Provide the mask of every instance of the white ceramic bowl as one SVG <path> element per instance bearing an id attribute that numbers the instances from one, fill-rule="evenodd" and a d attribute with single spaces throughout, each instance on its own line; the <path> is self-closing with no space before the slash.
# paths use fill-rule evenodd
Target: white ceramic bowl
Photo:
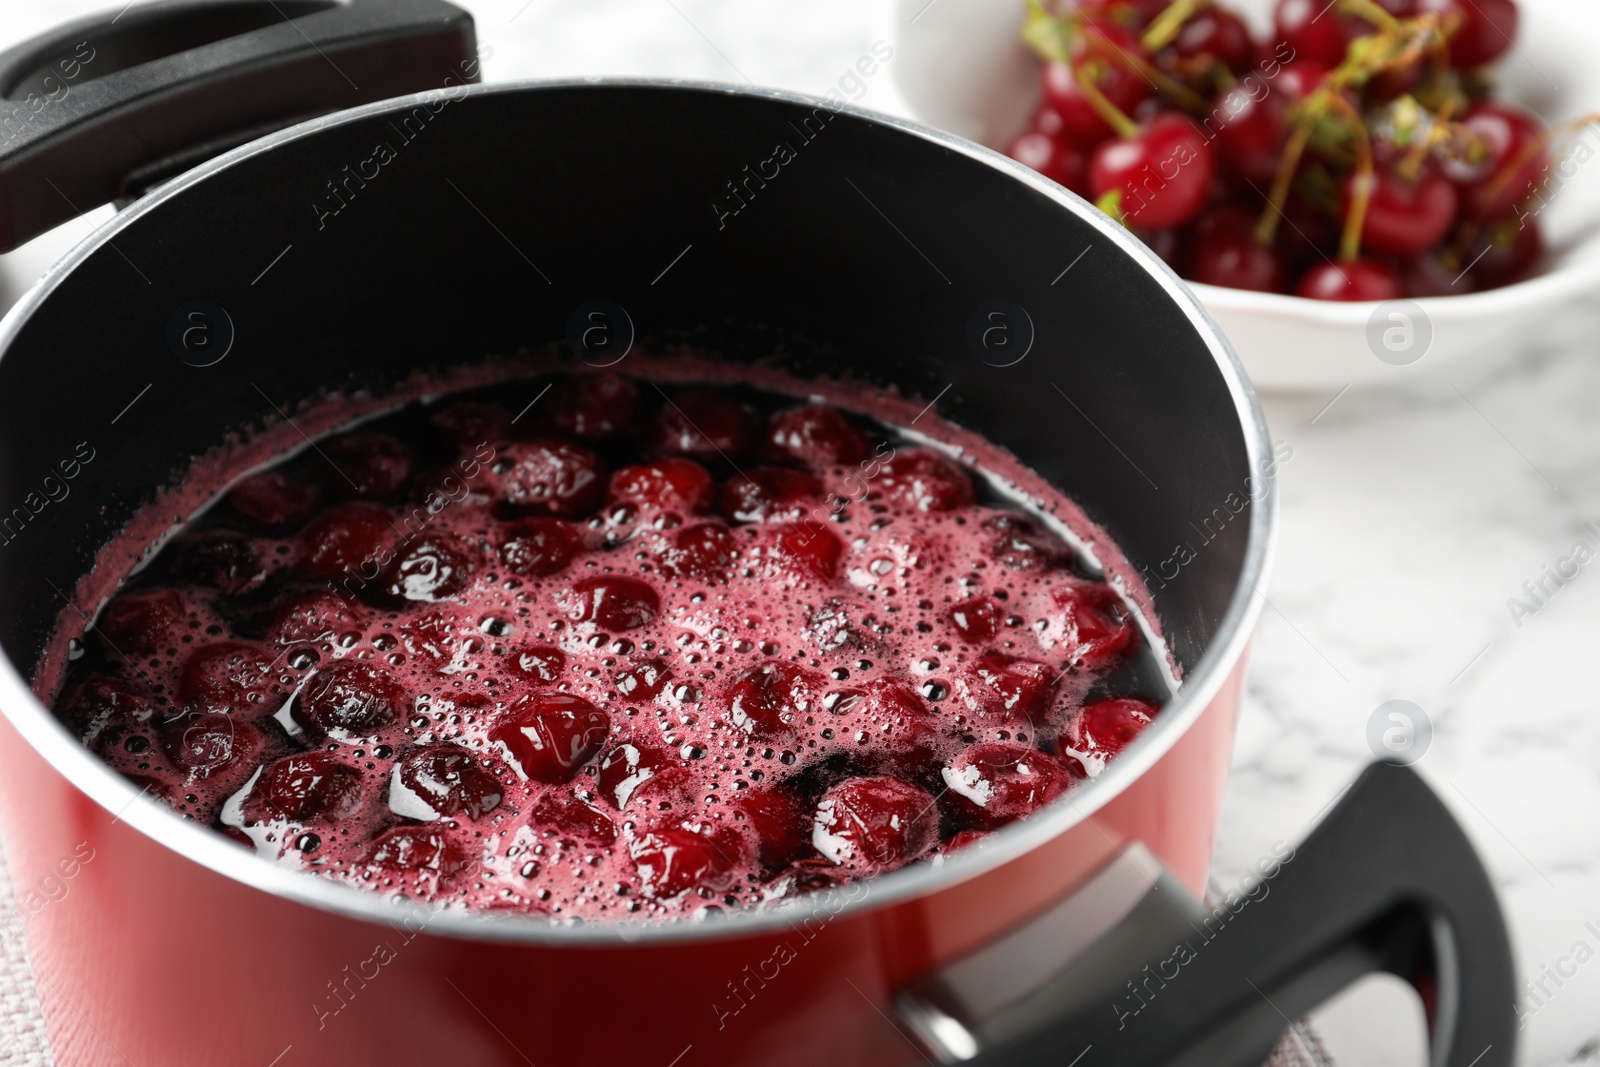
<path id="1" fill-rule="evenodd" d="M 1561 308 L 1600 289 L 1600 132 L 1588 130 L 1549 174 L 1549 194 L 1539 214 L 1551 252 L 1540 274 L 1520 284 L 1476 294 L 1418 300 L 1406 306 L 1371 303 L 1339 304 L 1195 284 L 1193 288 L 1232 341 L 1258 388 L 1277 390 L 1316 390 L 1388 383 L 1440 371 L 1448 365 L 1502 361 L 1540 340 Z M 1017 38 L 1025 6 L 1017 0 L 895 0 L 893 36 L 897 52 L 892 72 L 911 117 L 1000 149 L 1025 126 L 1038 100 L 1038 62 Z M 1524 16 L 1516 47 L 1500 65 L 1501 95 L 1553 122 L 1600 111 L 1600 5 L 1564 0 L 1520 0 Z M 1229 0 L 1263 31 L 1269 21 L 1270 0 Z"/>

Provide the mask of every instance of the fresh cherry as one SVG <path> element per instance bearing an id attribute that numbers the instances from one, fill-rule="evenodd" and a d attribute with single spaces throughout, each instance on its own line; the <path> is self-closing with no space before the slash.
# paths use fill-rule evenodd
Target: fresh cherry
<path id="1" fill-rule="evenodd" d="M 591 703 L 572 694 L 557 692 L 535 692 L 517 698 L 491 732 L 490 739 L 503 744 L 526 778 L 552 784 L 568 781 L 599 751 L 609 731 L 609 718 Z"/>
<path id="2" fill-rule="evenodd" d="M 853 778 L 829 788 L 817 804 L 813 819 L 812 844 L 820 854 L 840 866 L 863 874 L 894 868 L 921 857 L 938 843 L 938 816 L 934 797 L 919 787 L 893 777 Z"/>
<path id="3" fill-rule="evenodd" d="M 1120 194 L 1119 209 L 1129 224 L 1148 230 L 1161 230 L 1186 224 L 1196 218 L 1206 205 L 1215 168 L 1214 152 L 1206 135 L 1193 120 L 1177 112 L 1165 112 L 1148 121 L 1133 137 L 1112 139 L 1099 147 L 1090 161 L 1090 190 L 1096 201 L 1114 191 Z"/>
<path id="4" fill-rule="evenodd" d="M 1506 286 L 1526 279 L 1542 259 L 1545 246 L 1540 226 L 1536 218 L 1524 216 L 1506 218 L 1484 224 L 1465 257 L 1471 268 L 1471 276 L 1481 287 L 1490 288 Z"/>
<path id="5" fill-rule="evenodd" d="M 1067 765 L 1057 758 L 1026 744 L 1003 741 L 976 745 L 958 754 L 941 772 L 956 818 L 977 828 L 991 830 L 1038 810 L 1069 790 L 1075 781 Z"/>
<path id="6" fill-rule="evenodd" d="M 1427 168 L 1413 181 L 1407 181 L 1391 170 L 1379 167 L 1369 178 L 1354 173 L 1346 180 L 1342 192 L 1343 211 L 1347 214 L 1358 191 L 1364 187 L 1371 188 L 1362 234 L 1362 244 L 1375 250 L 1405 257 L 1418 255 L 1437 245 L 1451 229 L 1456 219 L 1459 203 L 1455 187 L 1436 171 Z"/>
<path id="7" fill-rule="evenodd" d="M 1432 13 L 1457 26 L 1448 39 L 1451 64 L 1458 69 L 1474 69 L 1493 62 L 1511 49 L 1519 28 L 1519 8 L 1514 0 L 1417 0 L 1417 14 Z"/>
<path id="8" fill-rule="evenodd" d="M 1538 117 L 1511 105 L 1491 100 L 1474 104 L 1460 120 L 1466 135 L 1465 142 L 1441 162 L 1442 173 L 1459 187 L 1468 211 L 1476 219 L 1495 218 L 1509 214 L 1519 205 L 1537 193 L 1548 172 L 1550 160 L 1548 149 L 1543 143 L 1547 135 Z"/>
<path id="9" fill-rule="evenodd" d="M 1286 292 L 1288 283 L 1288 266 L 1283 255 L 1273 246 L 1261 244 L 1254 235 L 1252 221 L 1227 221 L 1220 211 L 1201 220 L 1197 227 L 1189 259 L 1187 277 L 1194 282 L 1252 291 L 1278 293 Z"/>
<path id="10" fill-rule="evenodd" d="M 1324 263 L 1313 267 L 1303 276 L 1296 289 L 1296 295 L 1307 298 L 1333 301 L 1354 302 L 1395 300 L 1403 295 L 1401 280 L 1393 268 L 1377 260 L 1365 259 L 1351 262 Z"/>
<path id="11" fill-rule="evenodd" d="M 1246 71 L 1251 67 L 1255 48 L 1248 26 L 1240 16 L 1225 7 L 1213 6 L 1201 10 L 1185 23 L 1172 43 L 1173 52 L 1181 59 L 1192 60 L 1208 57 L 1235 72 Z"/>
<path id="12" fill-rule="evenodd" d="M 1335 10 L 1324 0 L 1279 0 L 1274 13 L 1275 29 L 1279 40 L 1288 44 L 1296 56 L 1332 67 L 1338 66 L 1345 58 L 1349 43 L 1358 36 L 1371 31 L 1371 27 L 1362 20 Z"/>
<path id="13" fill-rule="evenodd" d="M 1043 83 L 1045 101 L 1053 113 L 1059 117 L 1063 134 L 1072 142 L 1086 149 L 1092 148 L 1115 132 L 1085 95 L 1073 67 L 1078 69 L 1111 104 L 1124 113 L 1130 113 L 1153 92 L 1152 87 L 1143 74 L 1134 68 L 1132 61 L 1148 59 L 1138 36 L 1110 22 L 1085 22 L 1073 46 L 1070 63 L 1050 62 L 1045 65 Z"/>
<path id="14" fill-rule="evenodd" d="M 1007 155 L 1079 195 L 1088 195 L 1087 160 L 1083 150 L 1063 137 L 1032 130 L 1023 133 L 1013 140 L 1006 150 Z"/>

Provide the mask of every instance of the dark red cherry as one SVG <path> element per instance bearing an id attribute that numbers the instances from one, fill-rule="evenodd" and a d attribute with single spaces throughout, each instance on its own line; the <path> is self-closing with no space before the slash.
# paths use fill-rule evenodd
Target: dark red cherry
<path id="1" fill-rule="evenodd" d="M 1482 225 L 1476 240 L 1464 257 L 1471 266 L 1471 276 L 1482 288 L 1493 288 L 1513 284 L 1528 278 L 1543 258 L 1544 242 L 1538 218 L 1529 215 L 1502 219 Z"/>
<path id="2" fill-rule="evenodd" d="M 823 483 L 816 475 L 787 468 L 758 466 L 736 474 L 723 485 L 720 496 L 721 511 L 732 519 L 742 522 L 792 521 L 810 514 L 823 494 Z"/>
<path id="3" fill-rule="evenodd" d="M 581 539 L 571 525 L 560 519 L 544 517 L 517 520 L 504 526 L 499 556 L 509 571 L 524 577 L 543 577 L 563 570 L 582 549 Z"/>
<path id="4" fill-rule="evenodd" d="M 1255 48 L 1248 26 L 1240 16 L 1225 7 L 1213 6 L 1201 10 L 1186 22 L 1170 46 L 1179 58 L 1191 60 L 1207 57 L 1220 62 L 1233 72 L 1246 72 L 1252 65 Z"/>
<path id="5" fill-rule="evenodd" d="M 272 698 L 279 691 L 277 653 L 253 644 L 226 641 L 199 647 L 189 654 L 179 673 L 177 694 L 185 709 L 196 712 L 238 712 L 249 718 L 275 710 L 278 705 Z"/>
<path id="6" fill-rule="evenodd" d="M 672 535 L 670 548 L 665 552 L 662 562 L 663 570 L 670 575 L 706 582 L 726 580 L 737 553 L 733 536 L 722 522 L 710 521 L 681 528 Z"/>
<path id="7" fill-rule="evenodd" d="M 626 701 L 648 702 L 654 700 L 665 688 L 672 675 L 665 662 L 658 658 L 650 658 L 628 664 L 614 675 L 619 695 Z"/>
<path id="8" fill-rule="evenodd" d="M 775 532 L 773 542 L 773 557 L 787 570 L 793 573 L 818 579 L 829 579 L 835 575 L 843 550 L 843 542 L 825 525 L 817 521 L 803 520 L 799 522 L 783 524 Z"/>
<path id="9" fill-rule="evenodd" d="M 322 581 L 351 583 L 353 592 L 358 590 L 364 582 L 376 580 L 382 565 L 379 561 L 388 557 L 400 536 L 389 512 L 374 505 L 357 503 L 333 508 L 316 518 L 301 534 L 298 541 L 297 568 L 307 577 Z"/>
<path id="10" fill-rule="evenodd" d="M 612 475 L 607 497 L 610 504 L 628 503 L 654 510 L 672 512 L 685 516 L 707 511 L 712 503 L 713 483 L 710 475 L 699 463 L 680 457 L 667 457 L 651 463 L 620 468 Z"/>
<path id="11" fill-rule="evenodd" d="M 1545 128 L 1536 116 L 1506 103 L 1488 100 L 1474 104 L 1460 120 L 1465 134 L 1441 163 L 1442 173 L 1459 187 L 1468 213 L 1481 220 L 1511 214 L 1514 208 L 1538 192 L 1540 183 L 1546 179 L 1550 162 Z"/>
<path id="12" fill-rule="evenodd" d="M 1032 130 L 1017 136 L 1006 149 L 1007 155 L 1079 195 L 1088 195 L 1087 170 L 1087 157 L 1083 150 L 1063 137 Z"/>
<path id="13" fill-rule="evenodd" d="M 948 609 L 947 618 L 963 640 L 973 644 L 986 644 L 1001 630 L 1006 614 L 995 600 L 986 596 L 978 596 L 959 603 Z"/>
<path id="14" fill-rule="evenodd" d="M 584 440 L 595 441 L 606 439 L 632 427 L 637 419 L 639 403 L 638 388 L 633 382 L 612 373 L 577 375 L 555 386 L 549 401 L 554 424 L 565 433 Z"/>
<path id="15" fill-rule="evenodd" d="M 617 575 L 596 575 L 573 582 L 569 593 L 570 617 L 580 622 L 593 622 L 599 629 L 615 633 L 647 625 L 660 614 L 660 598 L 652 587 L 640 579 Z"/>
<path id="16" fill-rule="evenodd" d="M 1432 250 L 1403 264 L 1403 283 L 1407 296 L 1414 298 L 1460 295 L 1477 291 L 1479 286 L 1472 271 L 1463 269 L 1466 264 L 1457 262 L 1452 254 L 1447 257 L 1439 250 Z"/>
<path id="17" fill-rule="evenodd" d="M 1386 264 L 1373 260 L 1364 259 L 1351 262 L 1323 263 L 1309 269 L 1296 287 L 1296 295 L 1312 299 L 1349 302 L 1395 300 L 1403 295 L 1402 284 L 1396 271 Z"/>
<path id="18" fill-rule="evenodd" d="M 774 460 L 793 462 L 817 468 L 860 463 L 871 454 L 871 444 L 866 435 L 849 422 L 837 409 L 819 404 L 811 404 L 782 411 L 772 417 L 768 426 L 765 445 L 766 454 Z"/>
<path id="19" fill-rule="evenodd" d="M 499 445 L 512 438 L 514 418 L 508 410 L 497 404 L 463 401 L 452 404 L 430 417 L 430 423 L 441 430 L 453 443 L 465 449 L 471 449 L 480 445 Z"/>
<path id="20" fill-rule="evenodd" d="M 437 744 L 418 749 L 398 764 L 399 782 L 426 805 L 436 817 L 452 817 L 462 813 L 476 819 L 500 806 L 505 789 L 466 749 L 450 744 Z"/>
<path id="21" fill-rule="evenodd" d="M 173 764 L 187 773 L 190 780 L 211 780 L 224 787 L 241 785 L 259 764 L 265 745 L 264 737 L 255 726 L 229 715 L 208 713 L 194 716 L 185 716 L 163 726 L 163 746 Z"/>
<path id="22" fill-rule="evenodd" d="M 597 781 L 601 796 L 623 811 L 631 806 L 651 816 L 673 811 L 684 814 L 691 805 L 694 783 L 677 759 L 660 749 L 633 743 L 616 745 L 602 759 Z"/>
<path id="23" fill-rule="evenodd" d="M 993 559 L 1009 569 L 1019 571 L 1034 571 L 1051 569 L 1069 564 L 1072 551 L 1056 536 L 1044 530 L 1034 521 L 1026 516 L 1012 512 L 997 512 L 983 521 L 982 528 L 996 534 L 990 550 Z"/>
<path id="24" fill-rule="evenodd" d="M 1191 250 L 1187 277 L 1195 282 L 1251 291 L 1281 293 L 1288 289 L 1288 264 L 1278 248 L 1258 242 L 1253 234 L 1254 220 L 1246 218 L 1246 211 L 1224 212 L 1219 210 L 1209 214 L 1197 225 Z"/>
<path id="25" fill-rule="evenodd" d="M 572 694 L 557 692 L 537 692 L 522 696 L 514 702 L 490 733 L 491 739 L 504 745 L 527 778 L 553 784 L 567 781 L 600 750 L 609 731 L 609 717 L 587 701 Z"/>
<path id="26" fill-rule="evenodd" d="M 394 720 L 401 713 L 410 709 L 411 702 L 405 689 L 377 667 L 366 661 L 342 659 L 318 668 L 293 699 L 290 711 L 292 719 L 314 739 L 330 736 L 353 738 L 371 736 Z"/>
<path id="27" fill-rule="evenodd" d="M 142 589 L 125 592 L 112 599 L 96 624 L 96 628 L 115 650 L 126 656 L 146 655 L 176 646 L 187 626 L 188 605 L 181 593 L 170 589 Z"/>
<path id="28" fill-rule="evenodd" d="M 1046 711 L 1056 673 L 1044 664 L 989 650 L 977 656 L 955 679 L 955 693 L 970 712 L 990 726 L 1027 724 Z"/>
<path id="29" fill-rule="evenodd" d="M 1128 115 L 1153 93 L 1153 87 L 1129 60 L 1149 60 L 1136 35 L 1110 22 L 1089 22 L 1073 47 L 1073 63 L 1053 62 L 1046 63 L 1042 77 L 1045 104 L 1059 117 L 1063 134 L 1072 142 L 1086 149 L 1091 148 L 1112 135 L 1113 130 L 1086 96 L 1074 70 L 1074 65 L 1096 89 L 1119 110 Z"/>
<path id="30" fill-rule="evenodd" d="M 279 603 L 266 634 L 271 643 L 285 646 L 318 642 L 330 636 L 362 631 L 366 620 L 351 601 L 333 593 L 314 590 L 301 590 L 289 594 Z"/>
<path id="31" fill-rule="evenodd" d="M 787 786 L 780 784 L 769 788 L 746 789 L 738 798 L 737 808 L 746 817 L 758 840 L 759 857 L 763 866 L 769 870 L 781 868 L 810 852 L 811 824 L 811 811 L 798 795 Z"/>
<path id="32" fill-rule="evenodd" d="M 599 458 L 587 448 L 558 439 L 542 439 L 531 442 L 505 445 L 489 474 L 497 500 L 503 511 L 511 515 L 550 514 L 571 518 L 587 516 L 599 506 L 606 486 Z"/>
<path id="33" fill-rule="evenodd" d="M 1301 57 L 1283 65 L 1272 87 L 1275 92 L 1280 92 L 1292 100 L 1303 100 L 1325 83 L 1334 66 L 1312 59 Z"/>
<path id="34" fill-rule="evenodd" d="M 915 860 L 933 848 L 939 841 L 938 814 L 934 797 L 918 787 L 894 777 L 853 778 L 829 788 L 814 811 L 812 843 L 820 854 L 842 867 L 864 874 L 887 870 Z"/>
<path id="35" fill-rule="evenodd" d="M 330 473 L 328 485 L 338 491 L 353 491 L 357 496 L 385 499 L 393 497 L 410 478 L 412 471 L 412 457 L 409 448 L 390 435 L 376 432 L 358 431 L 338 436 L 324 442 L 319 448 L 337 470 L 337 474 Z"/>
<path id="36" fill-rule="evenodd" d="M 87 676 L 68 690 L 60 705 L 59 715 L 68 728 L 89 748 L 104 757 L 116 753 L 130 736 L 144 736 L 148 742 L 156 710 L 154 700 L 131 681 L 107 673 L 95 673 Z"/>
<path id="37" fill-rule="evenodd" d="M 228 495 L 228 501 L 237 513 L 268 532 L 283 532 L 297 528 L 314 514 L 319 494 L 316 486 L 277 471 L 267 471 L 249 477 L 236 484 Z"/>
<path id="38" fill-rule="evenodd" d="M 1208 137 L 1190 117 L 1174 112 L 1165 112 L 1150 120 L 1133 137 L 1112 139 L 1098 147 L 1090 161 L 1090 190 L 1096 201 L 1114 191 L 1120 194 L 1119 208 L 1128 224 L 1149 230 L 1161 230 L 1186 224 L 1196 218 L 1204 208 L 1209 197 L 1215 166 L 1214 153 Z"/>
<path id="39" fill-rule="evenodd" d="M 1438 245 L 1455 223 L 1459 204 L 1455 187 L 1444 176 L 1427 169 L 1413 182 L 1406 181 L 1390 170 L 1381 168 L 1368 178 L 1353 173 L 1345 182 L 1342 192 L 1342 210 L 1348 214 L 1359 189 L 1371 189 L 1362 232 L 1362 244 L 1375 250 L 1405 257 L 1418 255 Z"/>
<path id="40" fill-rule="evenodd" d="M 1063 761 L 1030 745 L 1014 742 L 997 742 L 976 745 L 958 754 L 941 772 L 953 814 L 962 822 L 981 829 L 993 829 L 1038 810 L 1070 789 L 1074 782 L 1072 773 Z"/>
<path id="41" fill-rule="evenodd" d="M 396 873 L 418 873 L 432 877 L 455 873 L 467 864 L 461 848 L 440 827 L 411 825 L 395 827 L 384 832 L 374 839 L 364 857 L 364 862 L 373 867 Z"/>
<path id="42" fill-rule="evenodd" d="M 1279 0 L 1275 12 L 1275 28 L 1278 39 L 1291 47 L 1297 58 L 1312 60 L 1330 67 L 1337 66 L 1344 60 L 1349 43 L 1358 36 L 1371 31 L 1371 27 L 1364 21 L 1331 9 L 1321 0 Z"/>
<path id="43" fill-rule="evenodd" d="M 1265 196 L 1275 179 L 1290 132 L 1289 108 L 1293 97 L 1273 86 L 1261 94 L 1257 82 L 1251 81 L 1237 86 L 1222 95 L 1216 107 L 1215 136 L 1221 163 L 1229 172 Z"/>
<path id="44" fill-rule="evenodd" d="M 407 619 L 400 627 L 398 633 L 406 655 L 439 667 L 453 661 L 466 642 L 473 640 L 478 629 L 465 620 L 443 610 L 425 612 Z"/>
<path id="45" fill-rule="evenodd" d="M 667 901 L 674 900 L 700 886 L 716 889 L 726 888 L 731 883 L 736 861 L 728 852 L 726 841 L 687 829 L 663 829 L 644 833 L 631 844 L 630 852 L 642 882 L 642 893 L 646 898 Z"/>
<path id="46" fill-rule="evenodd" d="M 1519 29 L 1519 9 L 1514 0 L 1417 0 L 1416 9 L 1418 14 L 1430 13 L 1440 15 L 1447 25 L 1454 24 L 1455 28 L 1448 38 L 1451 65 L 1459 69 L 1473 69 L 1493 62 L 1512 48 Z"/>
<path id="47" fill-rule="evenodd" d="M 1076 668 L 1092 671 L 1102 670 L 1119 662 L 1138 644 L 1138 632 L 1127 609 L 1111 587 L 1101 582 L 1082 581 L 1052 590 L 1051 597 L 1053 607 L 1040 640 L 1048 647 L 1059 647 L 1068 663 Z"/>
<path id="48" fill-rule="evenodd" d="M 532 646 L 511 652 L 509 659 L 510 669 L 520 677 L 534 683 L 547 685 L 554 684 L 563 678 L 566 661 L 565 654 L 558 648 L 550 646 Z"/>
<path id="49" fill-rule="evenodd" d="M 795 664 L 777 660 L 768 660 L 735 676 L 727 691 L 728 723 L 754 740 L 779 744 L 793 744 L 805 717 L 816 705 L 818 680 L 814 672 Z"/>
<path id="50" fill-rule="evenodd" d="M 939 453 L 924 447 L 900 450 L 882 463 L 878 477 L 872 484 L 888 500 L 925 512 L 949 511 L 972 504 L 974 496 L 971 479 L 962 467 Z"/>
<path id="51" fill-rule="evenodd" d="M 528 823 L 536 834 L 576 842 L 582 841 L 604 846 L 613 843 L 617 836 L 616 826 L 607 813 L 573 793 L 569 787 L 555 786 L 542 793 L 530 809 Z"/>
<path id="52" fill-rule="evenodd" d="M 846 720 L 836 731 L 839 735 L 850 737 L 855 744 L 867 746 L 860 757 L 864 763 L 881 772 L 907 777 L 918 776 L 937 764 L 933 753 L 938 734 L 930 722 L 928 707 L 907 681 L 879 677 L 860 686 L 828 692 L 823 699 L 823 709 Z"/>
<path id="53" fill-rule="evenodd" d="M 724 393 L 712 390 L 690 389 L 676 394 L 663 404 L 658 416 L 654 433 L 654 445 L 660 452 L 736 461 L 751 449 L 759 435 L 759 425 L 753 412 L 745 405 Z"/>
<path id="54" fill-rule="evenodd" d="M 1158 706 L 1146 701 L 1130 698 L 1117 698 L 1093 702 L 1080 709 L 1069 722 L 1058 743 L 1058 748 L 1070 769 L 1078 778 L 1092 778 L 1098 775 L 1108 761 L 1119 753 L 1141 733 L 1160 710 Z"/>
<path id="55" fill-rule="evenodd" d="M 257 590 L 266 582 L 268 571 L 249 538 L 236 532 L 220 529 L 210 529 L 182 536 L 171 547 L 171 571 L 182 579 L 215 589 L 229 596 L 240 596 Z"/>
<path id="56" fill-rule="evenodd" d="M 475 568 L 476 552 L 464 542 L 448 534 L 428 534 L 406 541 L 386 567 L 382 577 L 384 591 L 389 597 L 414 602 L 431 603 L 452 598 L 464 592 L 470 584 Z"/>
<path id="57" fill-rule="evenodd" d="M 244 801 L 243 812 L 247 823 L 254 824 L 280 820 L 300 823 L 315 822 L 338 822 L 355 813 L 361 803 L 362 775 L 356 768 L 340 762 L 328 753 L 313 751 L 278 760 L 264 769 Z"/>

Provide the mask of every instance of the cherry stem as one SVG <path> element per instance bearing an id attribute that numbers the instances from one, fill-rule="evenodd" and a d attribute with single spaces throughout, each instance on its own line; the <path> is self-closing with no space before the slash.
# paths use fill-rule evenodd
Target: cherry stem
<path id="1" fill-rule="evenodd" d="M 1484 195 L 1491 202 L 1499 197 L 1527 164 L 1550 147 L 1558 136 L 1574 134 L 1583 129 L 1600 123 L 1600 113 L 1590 113 L 1552 126 L 1532 140 L 1502 166 L 1485 186 Z"/>
<path id="2" fill-rule="evenodd" d="M 1338 5 L 1341 10 L 1362 18 L 1383 30 L 1395 30 L 1400 24 L 1400 20 L 1372 0 L 1338 0 Z"/>
<path id="3" fill-rule="evenodd" d="M 1316 124 L 1320 120 L 1323 109 L 1319 97 L 1325 90 L 1318 89 L 1307 98 L 1305 106 L 1306 112 L 1296 125 L 1284 149 L 1269 196 L 1268 205 L 1256 227 L 1254 235 L 1257 242 L 1263 246 L 1270 246 L 1274 241 L 1279 221 L 1283 216 L 1294 177 Z"/>
<path id="4" fill-rule="evenodd" d="M 1460 102 L 1459 96 L 1447 99 L 1435 117 L 1428 133 L 1406 155 L 1396 169 L 1397 174 L 1406 182 L 1413 183 L 1418 180 L 1422 166 L 1431 150 L 1438 144 L 1448 139 L 1450 135 L 1450 119 Z"/>
<path id="5" fill-rule="evenodd" d="M 1328 93 L 1328 103 L 1352 121 L 1357 133 L 1357 160 L 1352 188 L 1351 205 L 1346 218 L 1339 249 L 1339 259 L 1344 262 L 1354 262 L 1360 258 L 1361 237 L 1376 181 L 1376 170 L 1371 140 L 1362 117 L 1357 109 L 1337 91 Z"/>
<path id="6" fill-rule="evenodd" d="M 1092 74 L 1081 64 L 1075 64 L 1072 69 L 1074 77 L 1086 99 L 1100 117 L 1110 125 L 1117 136 L 1127 139 L 1137 136 L 1139 129 L 1138 124 L 1119 108 L 1095 85 Z"/>
<path id="7" fill-rule="evenodd" d="M 1189 20 L 1211 4 L 1214 0 L 1173 0 L 1147 28 L 1142 37 L 1142 44 L 1149 51 L 1153 53 L 1165 47 L 1175 39 Z"/>

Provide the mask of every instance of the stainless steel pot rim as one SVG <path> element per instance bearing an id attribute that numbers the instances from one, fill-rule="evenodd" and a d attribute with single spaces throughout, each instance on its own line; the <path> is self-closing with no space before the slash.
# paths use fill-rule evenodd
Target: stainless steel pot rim
<path id="1" fill-rule="evenodd" d="M 335 127 L 462 95 L 510 94 L 587 87 L 734 95 L 823 108 L 933 142 L 1011 176 L 1082 218 L 1144 266 L 1204 337 L 1230 392 L 1243 431 L 1250 466 L 1264 487 L 1251 510 L 1243 570 L 1218 632 L 1175 697 L 1145 733 L 1094 780 L 1048 809 L 995 832 L 981 849 L 967 849 L 935 864 L 921 862 L 869 880 L 859 897 L 829 910 L 835 917 L 921 896 L 999 868 L 1086 820 L 1150 769 L 1195 722 L 1245 655 L 1272 559 L 1277 497 L 1267 425 L 1254 390 L 1223 334 L 1183 282 L 1133 235 L 1075 195 L 1004 155 L 948 133 L 900 118 L 791 92 L 700 81 L 610 77 L 537 80 L 438 89 L 338 112 L 280 130 L 219 156 L 163 184 L 101 225 L 47 272 L 0 321 L 0 360 L 27 321 L 71 271 L 136 220 L 209 177 L 277 147 Z M 105 765 L 71 736 L 32 692 L 11 658 L 0 656 L 0 709 L 49 764 L 121 822 L 221 875 L 271 894 L 327 911 L 386 925 L 417 920 L 417 906 L 278 865 L 174 813 Z M 718 937 L 746 937 L 786 928 L 819 905 L 804 896 L 708 922 L 562 924 L 530 916 L 429 909 L 426 920 L 428 933 L 465 939 L 563 946 L 647 944 Z"/>

